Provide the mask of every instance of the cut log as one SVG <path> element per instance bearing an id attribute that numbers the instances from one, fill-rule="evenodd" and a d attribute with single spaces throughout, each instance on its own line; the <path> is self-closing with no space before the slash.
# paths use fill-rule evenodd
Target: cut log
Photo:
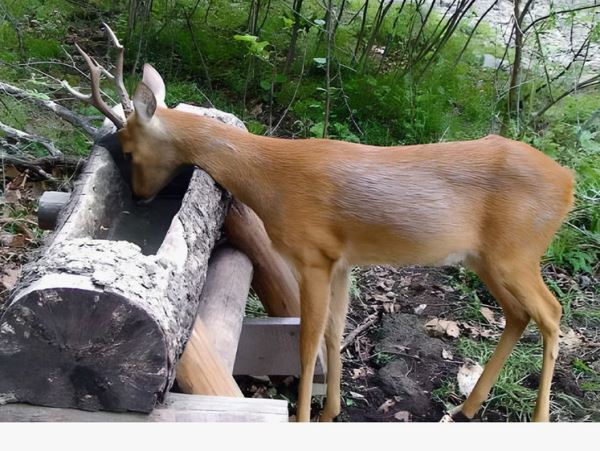
<path id="1" fill-rule="evenodd" d="M 0 422 L 287 422 L 289 417 L 286 401 L 281 400 L 250 398 L 233 398 L 206 396 L 188 395 L 169 393 L 164 403 L 159 404 L 154 411 L 147 415 L 135 413 L 89 412 L 73 409 L 56 408 L 33 406 L 25 404 L 11 404 L 0 406 Z"/>
<path id="2" fill-rule="evenodd" d="M 127 173 L 116 167 L 109 154 L 119 157 L 121 153 L 115 135 L 109 135 L 95 147 L 77 183 L 70 201 L 59 216 L 57 229 L 30 264 L 24 267 L 20 280 L 0 315 L 0 398 L 40 405 L 98 410 L 150 412 L 158 400 L 162 400 L 174 381 L 176 361 L 182 352 L 193 326 L 206 273 L 208 259 L 215 243 L 219 239 L 229 197 L 208 175 L 198 169 L 181 177 L 159 196 L 159 202 L 145 210 L 132 205 L 130 192 L 120 173 Z M 131 216 L 138 216 L 142 221 L 130 221 Z M 122 241 L 123 236 L 133 242 Z"/>
<path id="3" fill-rule="evenodd" d="M 277 317 L 300 317 L 299 285 L 289 265 L 279 253 L 275 250 L 260 218 L 248 207 L 234 198 L 225 220 L 225 230 L 229 241 L 237 247 L 248 256 L 254 265 L 254 274 L 252 286 L 270 316 Z"/>
<path id="4" fill-rule="evenodd" d="M 244 317 L 246 303 L 252 278 L 253 270 L 252 264 L 245 254 L 228 244 L 224 244 L 216 248 L 210 258 L 207 276 L 199 303 L 198 316 L 206 326 L 206 332 L 211 338 L 216 351 L 225 363 L 230 373 L 233 369 Z"/>
<path id="5" fill-rule="evenodd" d="M 39 200 L 37 215 L 38 219 L 38 224 L 41 229 L 48 230 L 53 230 L 56 226 L 58 216 L 63 207 L 68 203 L 71 193 L 58 192 L 54 191 L 48 191 L 43 193 Z"/>

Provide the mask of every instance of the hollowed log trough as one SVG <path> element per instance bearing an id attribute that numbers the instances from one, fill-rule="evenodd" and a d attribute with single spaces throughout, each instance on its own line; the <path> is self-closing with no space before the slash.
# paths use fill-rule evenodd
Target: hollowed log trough
<path id="1" fill-rule="evenodd" d="M 110 132 L 97 142 L 66 206 L 59 216 L 56 229 L 29 264 L 24 267 L 20 281 L 0 313 L 0 401 L 92 410 L 150 412 L 158 401 L 162 401 L 174 382 L 176 365 L 194 325 L 211 252 L 220 237 L 230 198 L 207 174 L 196 168 L 181 173 L 148 207 L 139 207 L 133 203 L 116 134 Z M 215 115 L 223 121 L 240 122 L 234 116 L 223 113 Z"/>

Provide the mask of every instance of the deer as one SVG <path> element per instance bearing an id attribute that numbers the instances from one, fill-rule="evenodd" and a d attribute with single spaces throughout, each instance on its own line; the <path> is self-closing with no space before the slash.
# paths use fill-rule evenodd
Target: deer
<path id="1" fill-rule="evenodd" d="M 559 349 L 561 306 L 541 277 L 541 258 L 573 205 L 574 173 L 528 144 L 494 135 L 467 141 L 384 147 L 326 139 L 288 139 L 256 135 L 203 116 L 168 108 L 165 102 L 166 86 L 159 73 L 149 64 L 144 65 L 142 79 L 130 100 L 123 83 L 123 48 L 110 28 L 104 24 L 119 54 L 114 77 L 77 45 L 90 70 L 91 94 L 85 95 L 64 83 L 76 97 L 93 105 L 114 124 L 124 153 L 132 159 L 132 194 L 144 202 L 151 201 L 183 166 L 198 166 L 260 217 L 273 244 L 294 270 L 299 284 L 301 303 L 300 346 L 301 369 L 297 407 L 297 421 L 310 421 L 312 381 L 318 351 L 324 339 L 327 355 L 326 402 L 318 420 L 331 422 L 340 414 L 341 342 L 349 300 L 349 274 L 352 267 L 370 265 L 447 265 L 461 263 L 476 273 L 502 309 L 507 322 L 498 343 L 476 385 L 464 403 L 451 412 L 456 418 L 473 419 L 487 398 L 505 362 L 531 320 L 540 328 L 543 344 L 543 360 L 533 421 L 548 421 L 551 384 Z M 100 83 L 102 73 L 115 80 L 125 118 L 101 99 Z"/>

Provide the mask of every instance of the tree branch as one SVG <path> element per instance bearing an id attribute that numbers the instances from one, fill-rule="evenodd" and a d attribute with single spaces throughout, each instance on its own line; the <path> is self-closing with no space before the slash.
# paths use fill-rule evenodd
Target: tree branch
<path id="1" fill-rule="evenodd" d="M 562 14 L 566 14 L 583 10 L 591 9 L 600 7 L 600 4 L 595 4 L 593 5 L 588 5 L 570 9 L 566 10 L 562 10 L 553 12 L 545 16 L 539 17 L 529 24 L 521 31 L 524 36 L 530 28 L 539 22 L 546 20 L 551 17 L 557 15 Z"/>
<path id="2" fill-rule="evenodd" d="M 37 158 L 31 158 L 24 154 L 22 155 L 16 155 L 0 152 L 0 161 L 4 164 L 9 164 L 19 168 L 27 169 L 44 179 L 56 181 L 54 177 L 49 173 L 54 166 L 64 166 L 76 170 L 85 160 L 84 158 L 67 155 L 55 156 L 49 156 Z"/>
<path id="3" fill-rule="evenodd" d="M 541 116 L 549 109 L 561 100 L 576 91 L 594 86 L 600 85 L 600 75 L 596 75 L 586 80 L 576 84 L 574 87 L 566 91 L 544 106 L 543 108 L 533 115 L 533 120 L 537 119 Z"/>
<path id="4" fill-rule="evenodd" d="M 0 82 L 0 92 L 3 92 L 17 99 L 25 99 L 52 111 L 58 116 L 73 125 L 81 129 L 87 135 L 92 138 L 96 136 L 98 129 L 90 124 L 90 118 L 87 117 L 74 112 L 53 101 L 40 98 L 26 91 L 1 81 Z"/>
<path id="5" fill-rule="evenodd" d="M 52 141 L 44 137 L 39 136 L 27 133 L 9 126 L 1 122 L 0 123 L 0 132 L 2 132 L 7 136 L 16 139 L 20 141 L 27 141 L 27 142 L 40 144 L 46 148 L 50 155 L 55 156 L 62 156 L 63 154 L 55 145 Z"/>

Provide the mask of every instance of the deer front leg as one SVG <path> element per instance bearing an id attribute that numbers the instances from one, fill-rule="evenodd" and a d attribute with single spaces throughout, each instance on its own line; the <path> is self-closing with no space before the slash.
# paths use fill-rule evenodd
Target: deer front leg
<path id="1" fill-rule="evenodd" d="M 327 395 L 324 409 L 319 420 L 325 422 L 331 421 L 339 415 L 341 407 L 341 399 L 340 392 L 342 364 L 340 354 L 340 345 L 346 319 L 346 315 L 348 307 L 349 285 L 349 268 L 345 267 L 337 267 L 334 272 L 331 285 L 331 299 L 328 320 L 325 332 L 325 341 L 327 349 Z"/>
<path id="2" fill-rule="evenodd" d="M 310 421 L 310 413 L 313 375 L 318 351 L 323 337 L 329 309 L 331 277 L 331 265 L 325 265 L 306 267 L 300 270 L 301 279 L 300 284 L 301 311 L 300 342 L 301 373 L 298 398 L 297 420 L 303 422 Z"/>

